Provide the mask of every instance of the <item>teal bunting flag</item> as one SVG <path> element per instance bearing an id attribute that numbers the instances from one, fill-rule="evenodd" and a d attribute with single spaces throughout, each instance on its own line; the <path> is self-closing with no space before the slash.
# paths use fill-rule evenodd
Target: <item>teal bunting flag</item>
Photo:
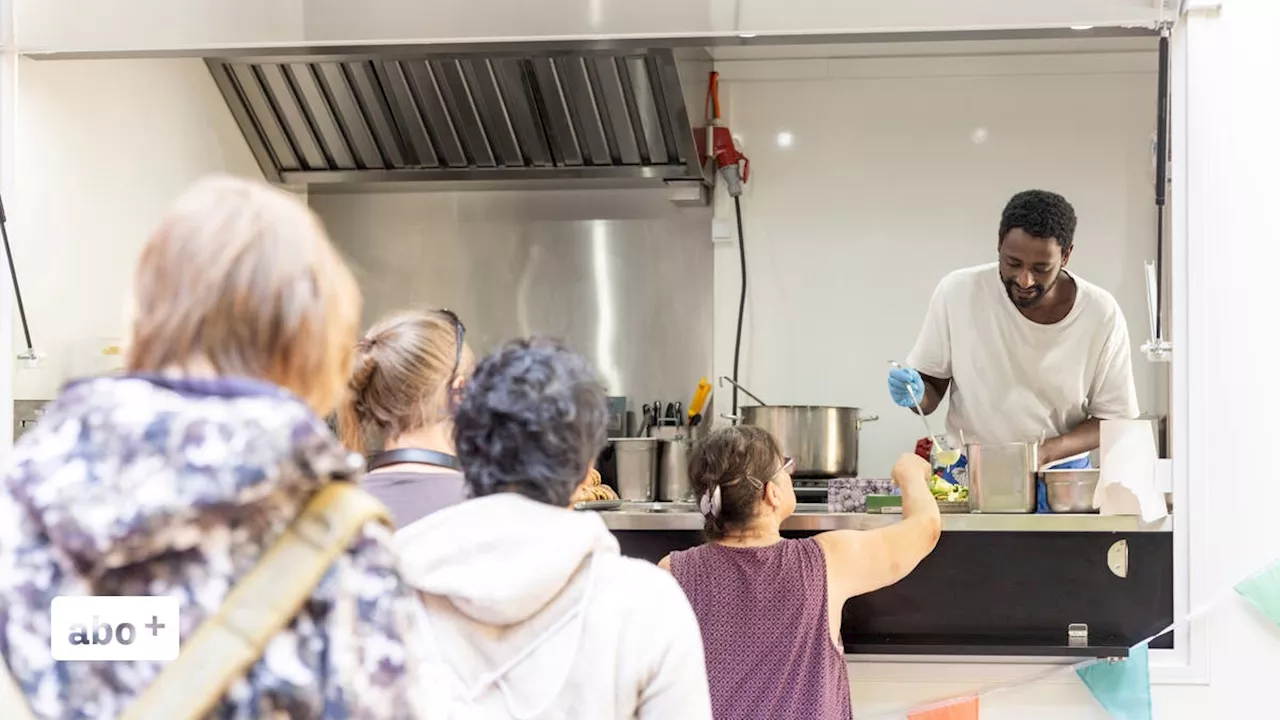
<path id="1" fill-rule="evenodd" d="M 1152 720 L 1152 706 L 1147 644 L 1143 643 L 1131 649 L 1128 659 L 1116 661 L 1101 660 L 1077 669 L 1077 674 L 1096 699 L 1115 720 Z"/>
<path id="2" fill-rule="evenodd" d="M 1235 585 L 1234 590 L 1258 610 L 1273 623 L 1280 627 L 1280 560 L 1276 560 L 1265 568 Z"/>

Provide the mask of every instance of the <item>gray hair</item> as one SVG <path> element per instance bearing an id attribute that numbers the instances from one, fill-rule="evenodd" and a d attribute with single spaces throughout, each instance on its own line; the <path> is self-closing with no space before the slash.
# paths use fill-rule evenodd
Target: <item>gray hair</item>
<path id="1" fill-rule="evenodd" d="M 466 388 L 454 419 L 454 436 L 457 454 L 472 496 L 477 497 L 503 492 L 514 492 L 543 503 L 567 507 L 573 494 L 605 444 L 607 425 L 607 395 L 591 363 L 556 340 L 536 337 L 509 342 L 480 362 Z"/>

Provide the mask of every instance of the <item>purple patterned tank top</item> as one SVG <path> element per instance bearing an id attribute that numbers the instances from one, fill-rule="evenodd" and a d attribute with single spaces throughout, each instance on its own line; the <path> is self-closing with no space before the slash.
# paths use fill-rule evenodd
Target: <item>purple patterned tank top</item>
<path id="1" fill-rule="evenodd" d="M 848 720 L 852 717 L 847 670 L 843 655 L 832 643 L 829 626 L 825 559 L 820 546 L 812 539 L 787 539 L 768 547 L 735 548 L 712 544 L 670 554 L 671 572 L 685 592 L 698 619 L 704 644 L 714 715 L 717 720 Z"/>

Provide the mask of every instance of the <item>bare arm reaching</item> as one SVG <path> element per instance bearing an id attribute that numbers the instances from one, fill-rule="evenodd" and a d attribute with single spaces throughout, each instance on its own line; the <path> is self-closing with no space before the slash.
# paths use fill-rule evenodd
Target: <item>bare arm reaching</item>
<path id="1" fill-rule="evenodd" d="M 901 489 L 903 498 L 903 521 L 872 531 L 840 530 L 818 534 L 815 539 L 823 549 L 827 568 L 829 611 L 834 637 L 838 637 L 840 611 L 847 599 L 896 583 L 912 571 L 936 546 L 941 532 L 940 510 L 926 483 L 933 469 L 926 461 L 914 454 L 901 456 L 892 470 L 892 477 Z"/>

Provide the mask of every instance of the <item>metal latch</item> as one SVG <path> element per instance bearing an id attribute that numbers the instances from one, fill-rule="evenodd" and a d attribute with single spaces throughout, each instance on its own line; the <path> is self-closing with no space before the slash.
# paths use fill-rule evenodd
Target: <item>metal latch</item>
<path id="1" fill-rule="evenodd" d="M 1073 623 L 1068 626 L 1067 634 L 1068 636 L 1068 647 L 1089 647 L 1088 627 L 1086 623 Z"/>

